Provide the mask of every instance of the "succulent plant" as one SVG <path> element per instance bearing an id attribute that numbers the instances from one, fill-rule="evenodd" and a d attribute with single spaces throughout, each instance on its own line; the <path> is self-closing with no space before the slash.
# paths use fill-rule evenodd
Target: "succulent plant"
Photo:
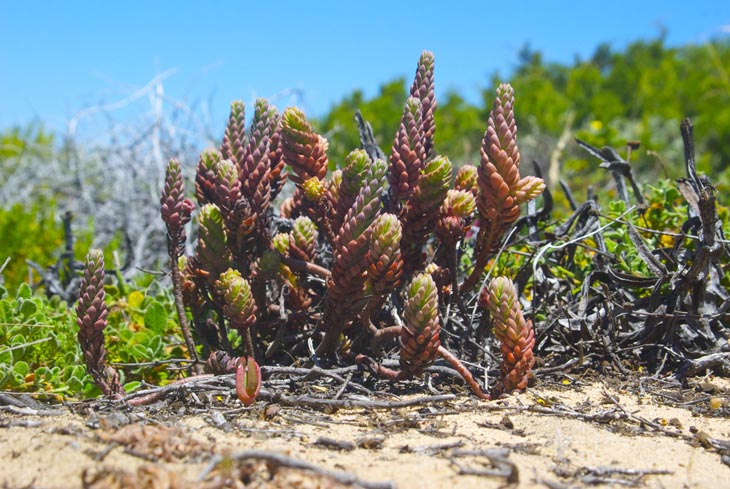
<path id="1" fill-rule="evenodd" d="M 80 295 L 76 306 L 77 318 L 77 323 L 79 327 L 78 338 L 81 347 L 88 372 L 105 396 L 120 397 L 124 392 L 120 384 L 118 372 L 106 364 L 106 351 L 103 332 L 107 325 L 107 318 L 108 312 L 105 301 L 104 278 L 104 260 L 101 250 L 91 249 L 87 256 L 83 275 L 80 286 Z"/>
<path id="2" fill-rule="evenodd" d="M 318 354 L 332 354 L 339 343 L 340 333 L 346 329 L 356 314 L 364 308 L 363 293 L 368 264 L 367 257 L 371 225 L 379 213 L 381 206 L 380 198 L 383 192 L 387 169 L 386 162 L 377 160 L 369 166 L 367 177 L 354 203 L 347 213 L 337 236 L 334 248 L 334 257 L 327 294 L 324 317 L 324 322 L 327 326 L 324 339 L 318 348 Z"/>
<path id="3" fill-rule="evenodd" d="M 166 225 L 168 233 L 168 245 L 174 247 L 179 255 L 184 249 L 186 237 L 184 226 L 191 220 L 191 215 L 194 205 L 190 199 L 185 198 L 184 193 L 184 187 L 181 168 L 178 160 L 172 158 L 168 164 L 166 172 L 166 178 L 160 202 L 161 206 L 161 216 Z"/>
<path id="4" fill-rule="evenodd" d="M 165 182 L 161 197 L 161 216 L 167 227 L 167 241 L 176 311 L 181 325 L 181 329 L 191 358 L 197 360 L 195 346 L 184 309 L 183 284 L 178 265 L 180 257 L 184 252 L 186 237 L 184 226 L 191 220 L 191 215 L 194 205 L 191 200 L 184 197 L 185 192 L 181 168 L 177 159 L 171 159 L 167 166 Z"/>
<path id="5" fill-rule="evenodd" d="M 285 287 L 285 304 L 291 310 L 296 312 L 305 311 L 311 306 L 312 302 L 307 290 L 301 287 L 301 276 L 294 273 L 290 267 L 282 262 L 289 257 L 295 258 L 303 263 L 308 259 L 313 259 L 315 251 L 314 243 L 316 242 L 317 231 L 310 219 L 301 215 L 295 224 L 291 233 L 279 233 L 272 239 L 272 247 L 277 253 L 275 257 L 264 255 L 261 265 L 266 267 L 270 270 L 276 267 L 276 275 Z M 289 325 L 297 329 L 301 324 L 301 320 L 296 320 Z M 312 256 L 307 255 L 311 252 Z"/>
<path id="6" fill-rule="evenodd" d="M 261 386 L 261 373 L 259 365 L 252 356 L 243 356 L 237 361 L 235 376 L 235 383 L 237 396 L 244 406 L 249 406 L 254 403 Z"/>
<path id="7" fill-rule="evenodd" d="M 346 215 L 354 203 L 357 196 L 368 175 L 371 161 L 366 151 L 360 149 L 351 151 L 347 156 L 345 162 L 345 167 L 341 172 L 341 181 L 337 189 L 337 203 L 334 223 L 333 227 L 337 229 L 341 226 Z"/>
<path id="8" fill-rule="evenodd" d="M 301 206 L 301 202 L 303 198 L 303 193 L 298 189 L 294 193 L 294 195 L 285 199 L 281 204 L 279 210 L 280 216 L 287 219 L 291 219 L 295 218 L 298 213 L 298 210 Z"/>
<path id="9" fill-rule="evenodd" d="M 440 209 L 440 215 L 436 230 L 436 234 L 439 240 L 447 245 L 455 248 L 455 244 L 466 235 L 471 225 L 473 215 L 476 208 L 476 200 L 471 192 L 464 190 L 449 190 L 445 199 Z"/>
<path id="10" fill-rule="evenodd" d="M 390 184 L 389 205 L 388 212 L 399 214 L 401 203 L 408 199 L 414 193 L 419 180 L 421 172 L 425 164 L 426 154 L 423 146 L 424 134 L 422 114 L 422 102 L 417 97 L 409 97 L 406 103 L 399 128 L 394 140 L 390 156 L 390 165 L 389 180 Z"/>
<path id="11" fill-rule="evenodd" d="M 218 295 L 224 299 L 223 311 L 230 324 L 241 333 L 255 323 L 257 308 L 253 298 L 251 288 L 249 282 L 241 276 L 240 272 L 230 268 L 221 274 L 215 284 L 215 288 Z"/>
<path id="12" fill-rule="evenodd" d="M 402 219 L 403 229 L 402 251 L 405 265 L 405 273 L 409 274 L 422 267 L 424 260 L 422 253 L 423 246 L 437 226 L 439 215 L 439 210 L 447 194 L 452 179 L 452 165 L 447 157 L 436 156 L 426 164 L 424 168 L 414 193 L 405 209 Z"/>
<path id="13" fill-rule="evenodd" d="M 217 150 L 209 149 L 202 152 L 199 159 L 196 167 L 195 190 L 196 198 L 200 206 L 210 203 L 217 203 L 216 190 L 217 186 L 215 165 L 223 158 Z"/>
<path id="14" fill-rule="evenodd" d="M 244 159 L 245 119 L 245 105 L 241 100 L 232 102 L 229 116 L 220 150 L 220 153 L 224 159 L 231 159 L 239 169 L 243 164 Z"/>
<path id="15" fill-rule="evenodd" d="M 257 215 L 262 227 L 266 227 L 266 220 L 271 198 L 271 179 L 270 175 L 272 170 L 270 162 L 271 152 L 271 137 L 279 125 L 279 115 L 277 109 L 269 104 L 265 99 L 256 99 L 253 119 L 249 133 L 249 138 L 243 153 L 243 159 L 240 169 L 240 179 L 242 183 L 242 192 L 247 198 L 253 211 Z"/>
<path id="16" fill-rule="evenodd" d="M 225 217 L 231 215 L 237 203 L 242 197 L 240 181 L 238 177 L 238 168 L 232 159 L 224 159 L 215 163 L 214 167 L 215 179 L 215 202 Z"/>
<path id="17" fill-rule="evenodd" d="M 412 280 L 406 289 L 406 301 L 404 307 L 404 318 L 405 322 L 401 333 L 400 366 L 406 376 L 414 376 L 420 374 L 424 368 L 432 364 L 438 355 L 440 344 L 440 326 L 438 308 L 438 295 L 436 285 L 430 274 L 426 273 L 421 273 Z"/>
<path id="18" fill-rule="evenodd" d="M 458 264 L 457 259 L 457 250 L 459 242 L 464 239 L 470 229 L 476 205 L 474 195 L 466 190 L 449 190 L 440 210 L 436 231 L 436 235 L 439 245 L 433 261 L 440 267 L 439 274 L 434 275 L 443 297 L 450 297 L 452 286 L 456 281 Z"/>
<path id="19" fill-rule="evenodd" d="M 471 290 L 478 280 L 491 252 L 497 247 L 504 233 L 516 221 L 520 214 L 519 206 L 533 199 L 543 191 L 545 187 L 542 179 L 530 176 L 521 178 L 519 173 L 520 155 L 517 143 L 517 133 L 514 115 L 514 92 L 510 84 L 501 84 L 498 88 L 480 151 L 481 161 L 478 171 L 478 179 L 479 192 L 477 200 L 477 207 L 481 220 L 480 231 L 477 238 L 475 267 L 473 271 L 460 287 L 461 293 Z"/>
<path id="20" fill-rule="evenodd" d="M 313 202 L 317 202 L 324 197 L 327 190 L 325 183 L 317 177 L 312 177 L 303 182 L 302 188 L 304 193 L 305 198 L 309 201 Z"/>
<path id="21" fill-rule="evenodd" d="M 367 274 L 370 285 L 370 299 L 365 317 L 369 318 L 371 314 L 382 306 L 386 295 L 398 287 L 401 279 L 403 264 L 400 248 L 402 235 L 402 226 L 396 215 L 386 213 L 380 215 L 373 223 L 369 249 L 367 257 L 368 263 L 368 270 Z"/>
<path id="22" fill-rule="evenodd" d="M 462 190 L 471 192 L 476 197 L 479 191 L 478 180 L 478 170 L 476 166 L 467 164 L 459 168 L 455 177 L 454 186 L 454 190 Z"/>
<path id="23" fill-rule="evenodd" d="M 511 280 L 506 277 L 496 277 L 490 281 L 488 288 L 484 289 L 481 294 L 480 303 L 488 309 L 493 321 L 495 337 L 500 341 L 502 358 L 500 383 L 495 387 L 495 394 L 508 393 L 514 390 L 525 390 L 535 360 L 533 354 L 535 342 L 534 332 L 531 321 L 524 318 L 518 299 L 517 292 Z"/>
<path id="24" fill-rule="evenodd" d="M 290 165 L 294 172 L 288 177 L 298 185 L 313 177 L 324 179 L 326 175 L 328 164 L 326 151 L 328 146 L 326 139 L 314 132 L 302 111 L 296 107 L 290 107 L 283 113 L 281 131 L 281 143 L 285 162 Z"/>
<path id="25" fill-rule="evenodd" d="M 520 213 L 519 206 L 534 198 L 544 190 L 544 182 L 540 178 L 528 176 L 521 178 L 519 174 L 520 156 L 517 141 L 513 107 L 514 103 L 514 92 L 510 84 L 502 84 L 497 88 L 497 93 L 481 149 L 481 164 L 478 170 L 478 184 L 481 192 L 478 204 L 480 215 L 486 219 L 498 220 L 504 228 L 516 221 Z"/>
<path id="26" fill-rule="evenodd" d="M 285 170 L 285 162 L 283 156 L 283 151 L 281 143 L 281 117 L 278 117 L 276 127 L 271 136 L 269 146 L 269 168 L 270 166 L 269 178 L 271 191 L 270 200 L 273 201 L 280 192 L 283 186 L 287 180 L 288 174 Z"/>
<path id="27" fill-rule="evenodd" d="M 341 358 L 362 362 L 389 379 L 397 380 L 420 374 L 439 357 L 458 371 L 479 398 L 489 398 L 463 363 L 440 342 L 439 306 L 447 310 L 454 293 L 461 310 L 467 293 L 478 280 L 489 257 L 520 213 L 519 206 L 538 195 L 544 187 L 542 179 L 519 176 L 519 154 L 513 109 L 514 95 L 508 84 L 499 87 L 481 149 L 480 167 L 465 165 L 455 174 L 449 158 L 434 153 L 436 99 L 434 93 L 434 55 L 423 51 L 387 162 L 364 121 L 360 123 L 363 148 L 348 153 L 343 168 L 328 175 L 327 139 L 316 133 L 300 108 L 290 107 L 281 114 L 263 98 L 255 101 L 253 119 L 245 135 L 243 102 L 233 102 L 221 148 L 202 152 L 196 167 L 195 193 L 199 206 L 196 254 L 184 258 L 185 224 L 190 220 L 192 201 L 185 199 L 180 164 L 170 161 L 161 200 L 161 214 L 167 226 L 173 282 L 179 302 L 188 306 L 208 367 L 217 373 L 236 371 L 236 393 L 245 406 L 253 403 L 261 384 L 260 360 L 301 354 L 308 342 L 323 333 L 315 354 L 327 357 L 341 352 Z M 499 391 L 524 386 L 524 368 L 531 366 L 530 328 L 519 310 L 510 309 L 504 326 L 494 319 L 506 358 L 504 379 Z M 480 223 L 474 251 L 475 270 L 456 291 L 459 242 L 465 247 L 473 243 L 467 234 L 476 215 Z M 388 370 L 373 359 L 399 339 L 400 371 Z M 243 356 L 234 353 L 228 340 L 228 329 L 236 329 L 243 338 Z M 295 185 L 276 214 L 271 205 L 288 179 Z M 494 281 L 494 296 L 517 305 L 501 282 Z M 177 311 L 183 326 L 187 318 L 182 304 Z M 191 359 L 196 355 L 190 336 Z M 82 311 L 91 319 L 93 308 Z"/>
<path id="28" fill-rule="evenodd" d="M 294 221 L 290 235 L 291 237 L 289 245 L 290 251 L 296 250 L 295 257 L 299 259 L 311 262 L 315 261 L 316 255 L 318 232 L 314 222 L 309 218 L 305 216 L 300 216 Z"/>
<path id="29" fill-rule="evenodd" d="M 410 90 L 410 96 L 416 97 L 421 101 L 423 126 L 423 149 L 427 158 L 433 156 L 433 145 L 435 129 L 434 116 L 437 105 L 434 89 L 434 70 L 435 62 L 433 53 L 429 51 L 424 51 L 420 57 L 415 77 Z"/>
<path id="30" fill-rule="evenodd" d="M 196 255 L 196 259 L 205 271 L 207 271 L 212 281 L 215 281 L 221 273 L 228 269 L 233 256 L 227 246 L 227 237 L 220 209 L 214 204 L 207 204 L 202 207 L 198 216 L 199 235 Z"/>

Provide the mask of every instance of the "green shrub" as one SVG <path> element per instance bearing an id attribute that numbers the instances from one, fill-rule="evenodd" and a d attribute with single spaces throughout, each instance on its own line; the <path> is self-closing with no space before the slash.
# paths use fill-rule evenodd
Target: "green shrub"
<path id="1" fill-rule="evenodd" d="M 28 284 L 21 284 L 14 296 L 0 285 L 0 390 L 35 392 L 54 400 L 97 397 L 100 393 L 87 372 L 77 338 L 76 315 L 72 307 L 55 297 L 49 300 L 45 296 L 33 294 Z M 181 338 L 177 336 L 171 295 L 165 292 L 151 296 L 133 286 L 127 295 L 120 295 L 118 286 L 107 286 L 107 301 L 110 311 L 106 335 L 109 361 L 113 363 L 133 363 L 152 362 L 182 356 Z M 172 377 L 164 365 L 152 368 L 148 365 L 143 367 L 121 367 L 122 381 L 127 390 L 135 389 L 143 381 L 158 384 L 165 384 Z"/>

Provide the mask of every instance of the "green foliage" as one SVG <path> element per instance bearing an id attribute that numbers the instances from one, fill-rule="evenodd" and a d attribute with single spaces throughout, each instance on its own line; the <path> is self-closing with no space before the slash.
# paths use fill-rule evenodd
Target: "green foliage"
<path id="1" fill-rule="evenodd" d="M 445 100 L 440 101 L 435 114 L 435 124 L 438 129 L 435 134 L 435 146 L 440 154 L 450 155 L 454 162 L 459 165 L 466 162 L 473 163 L 479 162 L 479 148 L 486 124 L 486 117 L 483 110 L 470 104 L 460 95 L 454 91 L 448 91 L 445 96 Z"/>
<path id="2" fill-rule="evenodd" d="M 606 145 L 620 147 L 628 140 L 638 140 L 643 145 L 636 164 L 640 172 L 659 171 L 673 178 L 683 175 L 682 147 L 676 132 L 682 117 L 693 118 L 698 145 L 698 166 L 703 171 L 711 173 L 716 181 L 729 178 L 725 163 L 730 155 L 730 75 L 730 43 L 727 39 L 680 47 L 666 47 L 663 36 L 651 41 L 638 41 L 628 46 L 624 52 L 614 52 L 606 45 L 599 46 L 591 59 L 577 62 L 572 66 L 551 65 L 543 63 L 538 53 L 534 53 L 520 67 L 511 81 L 520 100 L 516 107 L 517 122 L 523 133 L 538 129 L 556 138 L 568 127 L 580 137 L 600 147 Z M 569 179 L 572 173 L 582 171 L 579 161 L 573 160 L 564 166 L 563 177 Z M 662 151 L 658 156 L 669 164 L 660 165 L 655 151 Z M 486 88 L 485 94 L 491 93 L 491 88 Z"/>
<path id="3" fill-rule="evenodd" d="M 63 240 L 63 231 L 61 221 L 56 217 L 55 207 L 52 203 L 44 202 L 37 202 L 29 209 L 18 203 L 7 209 L 0 209 L 0 236 L 2 236 L 2 244 L 0 254 L 0 264 L 9 258 L 10 260 L 2 274 L 5 286 L 14 291 L 28 276 L 28 267 L 25 260 L 31 260 L 43 266 L 51 265 L 54 260 L 54 254 L 61 248 Z"/>
<path id="4" fill-rule="evenodd" d="M 36 123 L 23 127 L 14 127 L 0 132 L 0 169 L 3 173 L 10 168 L 6 168 L 7 160 L 29 154 L 40 157 L 44 157 L 48 158 L 51 154 L 53 149 L 54 138 L 52 134 L 45 131 L 41 124 Z"/>
<path id="5" fill-rule="evenodd" d="M 0 209 L 0 234 L 2 241 L 0 248 L 0 266 L 8 259 L 8 263 L 2 272 L 0 281 L 12 293 L 23 283 L 28 281 L 28 266 L 25 260 L 30 260 L 45 268 L 55 264 L 62 250 L 64 242 L 63 226 L 54 202 L 42 199 L 37 201 L 29 208 L 20 204 L 16 204 L 6 209 Z M 89 222 L 83 227 L 74 227 L 74 254 L 78 257 L 85 256 L 91 246 L 94 233 L 93 223 Z M 104 250 L 106 263 L 114 263 L 112 256 L 115 250 L 120 249 L 122 237 L 119 232 Z M 38 276 L 34 274 L 33 279 L 37 282 Z"/>
<path id="6" fill-rule="evenodd" d="M 630 237 L 627 224 L 632 223 L 648 250 L 669 250 L 680 240 L 686 240 L 685 245 L 688 250 L 695 249 L 696 236 L 684 236 L 681 229 L 687 218 L 687 204 L 672 180 L 662 179 L 651 185 L 644 185 L 643 192 L 646 202 L 646 208 L 629 210 L 624 201 L 614 200 L 601 210 L 600 223 L 606 229 L 602 232 L 608 255 L 601 258 L 608 261 L 614 271 L 635 277 L 650 277 L 654 275 L 648 268 Z M 600 256 L 596 251 L 596 242 L 588 237 L 581 245 L 575 247 L 574 254 L 563 262 L 551 268 L 551 272 L 558 278 L 571 280 L 574 288 L 573 292 L 577 294 L 586 279 L 596 268 L 596 260 Z M 495 267 L 491 275 L 510 273 L 526 265 L 531 266 L 531 261 L 538 250 L 528 245 L 518 244 L 510 247 L 487 268 Z M 718 215 L 726 235 L 730 232 L 730 207 L 718 206 Z M 721 279 L 723 285 L 730 285 L 730 264 L 724 263 L 724 275 Z M 638 297 L 650 294 L 652 290 L 637 286 L 634 292 Z M 674 266 L 665 262 L 671 272 Z M 550 232 L 555 229 L 549 226 L 545 231 Z"/>
<path id="7" fill-rule="evenodd" d="M 27 284 L 21 284 L 14 297 L 0 286 L 0 390 L 35 392 L 56 400 L 95 397 L 100 394 L 91 377 L 87 372 L 77 338 L 78 329 L 73 308 L 56 297 L 50 300 L 40 295 L 34 295 Z M 108 359 L 111 363 L 142 363 L 183 357 L 182 340 L 177 330 L 171 293 L 165 291 L 152 296 L 136 288 L 126 295 L 120 295 L 118 287 L 107 285 L 107 306 L 110 310 L 107 329 L 105 330 Z M 142 381 L 163 385 L 174 376 L 163 367 L 120 367 L 124 388 L 131 391 Z"/>
<path id="8" fill-rule="evenodd" d="M 317 122 L 315 129 L 326 136 L 330 142 L 328 152 L 331 168 L 344 167 L 345 157 L 352 149 L 361 147 L 354 115 L 356 111 L 360 110 L 364 118 L 372 125 L 374 133 L 379 144 L 384 151 L 389 152 L 391 146 L 400 122 L 402 111 L 408 95 L 405 78 L 400 78 L 381 85 L 378 95 L 368 101 L 361 90 L 356 90 L 337 104 L 333 106 L 327 114 Z"/>

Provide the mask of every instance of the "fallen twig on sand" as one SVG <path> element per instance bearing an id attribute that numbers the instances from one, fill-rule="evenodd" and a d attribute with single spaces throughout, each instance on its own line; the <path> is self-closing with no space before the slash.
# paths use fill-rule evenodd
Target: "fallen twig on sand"
<path id="1" fill-rule="evenodd" d="M 333 409 L 361 408 L 370 409 L 394 409 L 447 401 L 456 399 L 456 395 L 450 394 L 427 396 L 421 396 L 410 399 L 399 400 L 395 401 L 384 401 L 359 398 L 337 399 L 316 398 L 308 395 L 296 396 L 289 396 L 278 393 L 274 393 L 261 389 L 259 396 L 262 399 L 278 403 L 289 406 L 302 406 L 320 409 L 326 408 Z"/>
<path id="2" fill-rule="evenodd" d="M 220 463 L 230 463 L 230 461 L 236 461 L 240 462 L 254 459 L 261 460 L 273 465 L 295 469 L 308 471 L 321 476 L 330 478 L 341 484 L 351 485 L 368 489 L 390 489 L 396 487 L 394 483 L 390 481 L 382 482 L 371 482 L 363 480 L 352 474 L 339 471 L 334 471 L 316 466 L 307 462 L 300 460 L 281 454 L 273 452 L 261 450 L 247 450 L 227 456 L 222 456 L 218 455 L 213 458 L 208 466 L 199 476 L 198 481 L 203 481 Z"/>
<path id="3" fill-rule="evenodd" d="M 451 455 L 450 461 L 457 469 L 459 475 L 472 475 L 504 478 L 510 484 L 519 482 L 519 472 L 516 465 L 511 461 L 506 458 L 509 456 L 509 450 L 503 449 L 494 449 L 490 450 L 460 450 L 454 451 Z M 456 461 L 456 457 L 484 457 L 488 459 L 493 468 L 491 469 L 475 468 L 466 466 Z"/>

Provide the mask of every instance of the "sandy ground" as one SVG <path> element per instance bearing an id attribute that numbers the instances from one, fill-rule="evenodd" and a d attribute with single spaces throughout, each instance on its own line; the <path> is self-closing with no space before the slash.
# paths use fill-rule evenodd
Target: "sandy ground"
<path id="1" fill-rule="evenodd" d="M 526 393 L 498 401 L 480 402 L 461 395 L 454 400 L 390 410 L 348 409 L 329 413 L 300 407 L 259 403 L 250 409 L 213 409 L 195 414 L 146 410 L 77 414 L 62 408 L 62 414 L 41 416 L 21 413 L 5 405 L 0 413 L 0 487 L 15 488 L 128 487 L 178 488 L 183 487 L 256 487 L 347 487 L 347 476 L 366 487 L 388 487 L 387 481 L 400 488 L 579 487 L 601 487 L 730 488 L 730 382 L 726 378 L 693 379 L 689 388 L 667 391 L 602 382 L 538 385 Z M 307 470 L 286 468 L 292 460 L 308 462 L 317 468 L 337 472 L 341 481 Z M 264 462 L 243 450 L 252 450 L 292 458 Z"/>

